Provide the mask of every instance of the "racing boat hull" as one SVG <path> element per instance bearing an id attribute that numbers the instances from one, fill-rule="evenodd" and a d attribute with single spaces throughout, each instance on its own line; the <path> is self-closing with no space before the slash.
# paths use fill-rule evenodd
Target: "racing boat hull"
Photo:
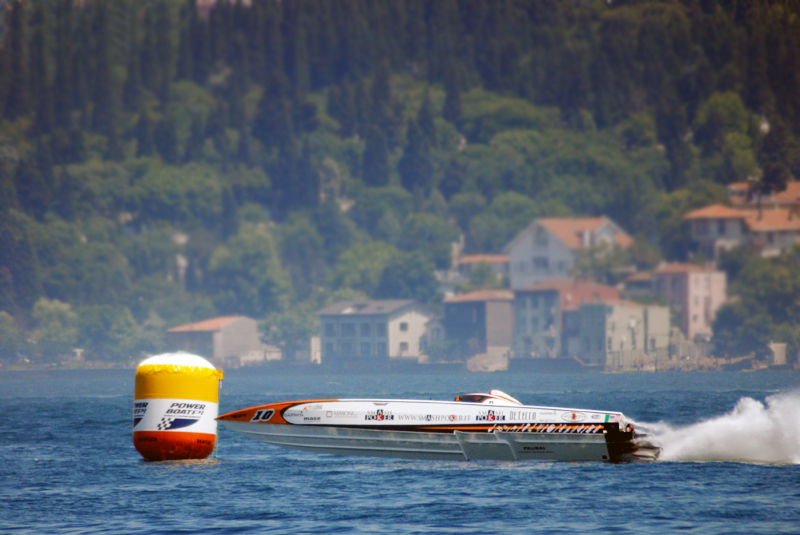
<path id="1" fill-rule="evenodd" d="M 459 402 L 400 400 L 315 400 L 270 404 L 228 413 L 217 418 L 221 424 L 248 437 L 275 445 L 318 453 L 439 460 L 572 461 L 605 461 L 616 462 L 656 456 L 651 448 L 643 447 L 636 439 L 634 432 L 621 413 L 520 405 L 482 394 L 484 402 Z"/>

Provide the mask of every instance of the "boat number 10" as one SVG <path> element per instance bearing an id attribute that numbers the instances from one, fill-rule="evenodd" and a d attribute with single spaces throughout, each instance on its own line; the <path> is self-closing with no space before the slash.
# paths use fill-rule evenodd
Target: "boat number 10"
<path id="1" fill-rule="evenodd" d="M 251 422 L 265 422 L 271 419 L 275 411 L 272 409 L 267 409 L 265 410 L 257 410 L 253 417 L 252 416 Z"/>

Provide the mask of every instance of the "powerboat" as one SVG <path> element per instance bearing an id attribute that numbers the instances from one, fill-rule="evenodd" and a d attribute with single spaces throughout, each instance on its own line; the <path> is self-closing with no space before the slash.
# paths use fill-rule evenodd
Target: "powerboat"
<path id="1" fill-rule="evenodd" d="M 275 445 L 318 453 L 441 460 L 488 460 L 599 461 L 616 462 L 657 459 L 659 449 L 636 431 L 622 413 L 601 411 L 524 405 L 509 395 L 497 390 L 486 393 L 472 393 L 457 396 L 454 401 L 371 399 L 323 399 L 274 403 L 235 411 L 220 416 L 216 419 L 225 426 L 248 437 Z"/>

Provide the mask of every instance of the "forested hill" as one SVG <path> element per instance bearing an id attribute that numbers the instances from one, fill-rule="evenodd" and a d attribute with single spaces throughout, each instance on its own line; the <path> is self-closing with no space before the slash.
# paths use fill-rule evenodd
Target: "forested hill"
<path id="1" fill-rule="evenodd" d="M 724 184 L 755 177 L 766 190 L 800 174 L 800 1 L 581 1 L 533 0 L 259 0 L 228 2 L 141 0 L 12 0 L 6 4 L 0 81 L 0 357 L 48 360 L 82 346 L 90 358 L 115 359 L 159 349 L 165 327 L 218 314 L 244 314 L 264 319 L 271 340 L 287 343 L 309 331 L 310 310 L 345 294 L 437 300 L 432 272 L 450 263 L 450 243 L 463 233 L 467 252 L 496 252 L 535 216 L 608 215 L 639 240 L 633 258 L 641 266 L 692 254 L 681 215 L 690 209 L 725 198 Z"/>

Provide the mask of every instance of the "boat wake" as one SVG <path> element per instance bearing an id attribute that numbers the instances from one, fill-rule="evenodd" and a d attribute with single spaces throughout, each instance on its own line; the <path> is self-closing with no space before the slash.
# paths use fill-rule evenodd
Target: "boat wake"
<path id="1" fill-rule="evenodd" d="M 661 448 L 659 461 L 719 461 L 782 464 L 800 464 L 800 391 L 767 397 L 763 403 L 748 397 L 741 398 L 730 413 L 683 427 L 675 427 L 661 422 L 653 424 L 638 423 L 637 428 L 647 433 L 649 441 Z"/>

